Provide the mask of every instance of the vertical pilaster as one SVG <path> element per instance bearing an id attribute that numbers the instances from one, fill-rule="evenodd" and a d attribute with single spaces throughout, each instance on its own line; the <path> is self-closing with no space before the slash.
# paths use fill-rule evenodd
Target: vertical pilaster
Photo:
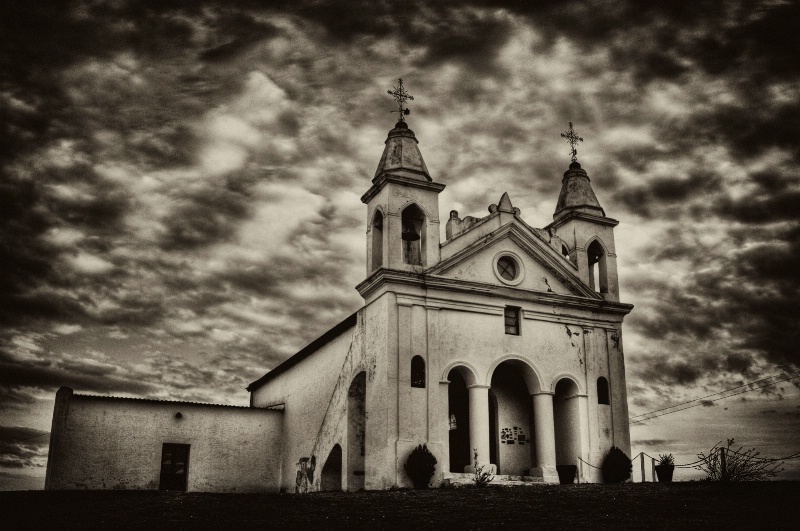
<path id="1" fill-rule="evenodd" d="M 427 410 L 427 421 L 428 429 L 427 440 L 433 442 L 444 442 L 446 433 L 444 429 L 447 413 L 446 406 L 443 411 L 440 403 L 441 389 L 438 384 L 440 371 L 440 358 L 436 354 L 440 352 L 439 343 L 440 339 L 439 328 L 439 308 L 427 308 L 427 332 L 426 385 L 428 393 Z M 445 392 L 448 387 L 444 387 Z"/>
<path id="2" fill-rule="evenodd" d="M 589 397 L 585 394 L 577 395 L 578 405 L 578 411 L 580 436 L 580 447 L 577 455 L 582 459 L 590 462 L 590 458 L 589 454 L 590 450 L 589 409 Z"/>

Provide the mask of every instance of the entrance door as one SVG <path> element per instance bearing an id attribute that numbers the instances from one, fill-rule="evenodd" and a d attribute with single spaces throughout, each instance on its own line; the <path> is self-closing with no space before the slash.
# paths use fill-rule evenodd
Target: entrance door
<path id="1" fill-rule="evenodd" d="M 187 491 L 187 474 L 190 445 L 164 443 L 162 449 L 161 469 L 159 490 Z"/>
<path id="2" fill-rule="evenodd" d="M 466 467 L 472 464 L 472 452 L 470 447 L 468 391 L 465 381 L 457 369 L 452 369 L 447 377 L 450 382 L 448 387 L 449 419 L 449 448 L 450 472 L 464 473 Z"/>

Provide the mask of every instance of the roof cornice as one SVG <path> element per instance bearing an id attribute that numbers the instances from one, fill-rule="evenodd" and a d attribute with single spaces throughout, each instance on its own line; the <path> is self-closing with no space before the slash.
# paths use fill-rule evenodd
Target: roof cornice
<path id="1" fill-rule="evenodd" d="M 553 228 L 554 229 L 559 227 L 564 224 L 569 220 L 576 219 L 613 227 L 618 225 L 619 221 L 615 219 L 603 216 L 599 216 L 577 211 L 571 211 L 559 217 L 545 227 L 544 228 L 545 230 Z"/>
<path id="2" fill-rule="evenodd" d="M 361 198 L 362 203 L 366 204 L 376 195 L 381 191 L 381 189 L 389 183 L 391 183 L 433 191 L 438 194 L 447 186 L 440 183 L 418 180 L 408 177 L 391 173 L 385 173 L 373 180 L 373 184 Z"/>
<path id="3" fill-rule="evenodd" d="M 626 315 L 633 309 L 633 305 L 618 302 L 610 301 L 595 297 L 589 298 L 573 295 L 566 295 L 536 291 L 509 286 L 502 286 L 489 283 L 442 277 L 426 272 L 421 274 L 409 272 L 379 268 L 355 288 L 365 298 L 385 284 L 406 285 L 420 288 L 473 294 L 478 293 L 492 297 L 511 299 L 567 308 L 597 311 L 622 316 Z"/>

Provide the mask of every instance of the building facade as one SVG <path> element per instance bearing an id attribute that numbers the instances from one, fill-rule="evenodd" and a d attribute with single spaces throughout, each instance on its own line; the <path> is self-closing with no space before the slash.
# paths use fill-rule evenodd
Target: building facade
<path id="1" fill-rule="evenodd" d="M 213 406 L 177 419 L 175 403 L 86 397 L 56 400 L 46 488 L 83 488 L 92 477 L 91 488 L 164 488 L 163 475 L 181 459 L 188 461 L 182 490 L 252 490 L 304 492 L 318 490 L 374 490 L 412 486 L 403 466 L 412 449 L 424 443 L 438 460 L 433 486 L 460 479 L 477 464 L 506 476 L 523 476 L 527 481 L 558 482 L 557 465 L 576 465 L 580 481 L 600 482 L 599 470 L 580 463 L 599 464 L 613 445 L 631 454 L 621 324 L 633 306 L 620 302 L 613 228 L 619 223 L 605 214 L 592 189 L 588 175 L 575 160 L 565 172 L 552 223 L 541 229 L 528 226 L 505 192 L 481 219 L 449 212 L 442 242 L 438 195 L 446 187 L 431 178 L 413 132 L 402 119 L 389 133 L 377 171 L 361 201 L 366 204 L 366 277 L 357 287 L 365 306 L 248 387 L 251 412 Z M 215 478 L 218 458 L 201 448 L 225 444 L 228 470 L 240 471 Z M 119 427 L 135 425 L 148 450 L 125 441 L 130 435 Z M 84 416 L 64 414 L 63 404 L 79 404 Z M 215 439 L 221 425 L 234 439 Z"/>
<path id="2" fill-rule="evenodd" d="M 284 478 L 295 477 L 297 489 L 378 489 L 412 486 L 403 466 L 412 449 L 423 442 L 438 460 L 435 485 L 471 470 L 475 462 L 501 474 L 557 483 L 556 465 L 599 464 L 612 445 L 630 453 L 630 446 L 621 324 L 633 306 L 620 303 L 613 231 L 618 222 L 605 215 L 580 164 L 573 162 L 565 174 L 553 221 L 542 230 L 530 227 L 505 193 L 484 218 L 461 217 L 451 210 L 441 242 L 438 196 L 445 186 L 432 180 L 421 155 L 415 135 L 402 120 L 390 132 L 372 184 L 361 199 L 367 206 L 366 231 L 367 277 L 357 287 L 366 305 L 310 347 L 249 386 L 252 407 L 285 404 Z M 602 481 L 594 467 L 580 467 L 582 481 Z"/>

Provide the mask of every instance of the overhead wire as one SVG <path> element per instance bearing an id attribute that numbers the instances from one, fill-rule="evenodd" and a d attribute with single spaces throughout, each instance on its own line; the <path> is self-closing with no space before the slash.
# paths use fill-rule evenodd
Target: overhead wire
<path id="1" fill-rule="evenodd" d="M 696 407 L 705 404 L 697 401 L 704 400 L 711 396 L 728 392 L 738 389 L 744 386 L 738 386 L 733 388 L 700 398 L 680 404 L 677 404 L 668 408 L 664 408 L 640 415 L 636 417 L 648 415 L 661 411 L 665 412 L 645 418 L 633 420 L 630 421 L 631 424 L 639 423 L 654 419 L 663 416 Z M 761 386 L 754 387 L 750 387 L 741 391 L 709 400 L 707 402 L 713 402 L 721 400 L 774 385 L 800 377 L 800 373 L 775 381 L 771 382 Z M 689 406 L 671 411 L 664 411 L 681 405 L 690 404 L 693 402 L 697 402 Z M 744 385 L 750 385 L 765 380 L 763 379 Z"/>
<path id="2" fill-rule="evenodd" d="M 787 371 L 782 374 L 772 376 L 758 380 L 720 391 L 701 397 L 684 402 L 665 407 L 648 412 L 629 417 L 629 421 L 638 417 L 649 415 L 658 412 L 699 401 L 721 394 L 762 382 L 775 378 L 789 375 L 796 372 L 800 375 L 800 369 L 796 369 L 792 371 Z"/>

